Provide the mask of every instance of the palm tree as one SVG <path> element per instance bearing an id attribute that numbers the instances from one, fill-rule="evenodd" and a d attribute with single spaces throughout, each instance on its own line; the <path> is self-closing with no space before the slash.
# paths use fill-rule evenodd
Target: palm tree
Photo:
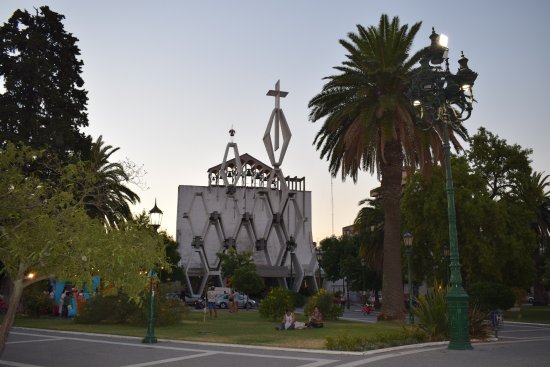
<path id="1" fill-rule="evenodd" d="M 92 144 L 91 157 L 87 164 L 86 169 L 91 176 L 92 183 L 84 195 L 83 200 L 88 213 L 91 217 L 100 219 L 109 225 L 114 225 L 132 218 L 130 204 L 137 204 L 140 200 L 139 196 L 125 185 L 131 180 L 123 165 L 117 162 L 108 162 L 112 155 L 120 149 L 114 148 L 110 145 L 105 145 L 100 135 L 97 140 Z"/>
<path id="2" fill-rule="evenodd" d="M 359 202 L 359 205 L 367 204 L 367 206 L 362 207 L 359 211 L 354 221 L 354 229 L 358 236 L 360 243 L 359 256 L 365 260 L 369 268 L 381 275 L 383 268 L 383 249 L 384 227 L 384 215 L 381 198 L 375 199 L 364 199 Z"/>
<path id="3" fill-rule="evenodd" d="M 354 221 L 354 230 L 360 243 L 359 253 L 359 257 L 364 260 L 368 268 L 372 270 L 371 275 L 377 278 L 373 284 L 381 284 L 383 268 L 383 252 L 384 230 L 384 214 L 382 206 L 382 200 L 378 197 L 374 199 L 364 199 L 359 202 L 359 205 L 367 204 L 367 206 L 362 207 L 359 211 Z M 374 295 L 376 308 L 379 304 L 379 285 L 375 290 Z"/>
<path id="4" fill-rule="evenodd" d="M 320 93 L 309 102 L 310 118 L 313 122 L 326 118 L 314 141 L 321 157 L 329 160 L 329 170 L 334 177 L 340 170 L 343 179 L 350 175 L 356 183 L 359 170 L 376 171 L 381 182 L 380 193 L 384 205 L 383 280 L 384 301 L 382 311 L 384 318 L 392 320 L 404 318 L 404 314 L 400 237 L 401 230 L 400 203 L 402 187 L 402 175 L 404 167 L 412 171 L 417 166 L 424 170 L 442 158 L 441 138 L 435 128 L 425 132 L 415 128 L 411 103 L 407 95 L 414 66 L 422 58 L 423 50 L 409 55 L 414 38 L 422 23 L 416 23 L 409 29 L 408 25 L 400 26 L 399 17 L 394 17 L 390 23 L 387 15 L 382 15 L 378 27 L 372 26 L 366 28 L 357 24 L 357 33 L 348 33 L 349 41 L 340 39 L 340 44 L 348 50 L 347 60 L 335 68 L 340 74 L 326 77 L 327 81 Z"/>

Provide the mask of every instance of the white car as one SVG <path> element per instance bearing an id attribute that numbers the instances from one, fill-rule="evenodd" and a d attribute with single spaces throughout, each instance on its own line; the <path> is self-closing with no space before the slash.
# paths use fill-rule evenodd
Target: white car
<path id="1" fill-rule="evenodd" d="M 238 307 L 239 308 L 251 309 L 256 307 L 256 301 L 252 300 L 248 296 L 239 294 L 237 297 Z M 222 309 L 224 309 L 228 308 L 229 304 L 229 294 L 225 294 L 218 296 L 216 299 L 216 306 Z"/>

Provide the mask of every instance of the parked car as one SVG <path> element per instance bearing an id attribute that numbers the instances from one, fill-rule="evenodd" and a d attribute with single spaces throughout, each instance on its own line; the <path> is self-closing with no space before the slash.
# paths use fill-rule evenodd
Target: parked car
<path id="1" fill-rule="evenodd" d="M 194 306 L 197 302 L 202 300 L 202 297 L 198 295 L 185 295 L 184 297 L 184 301 L 186 305 Z"/>
<path id="2" fill-rule="evenodd" d="M 167 300 L 178 301 L 182 301 L 178 293 L 170 292 L 172 293 L 167 293 L 165 296 Z"/>
<path id="3" fill-rule="evenodd" d="M 238 308 L 243 308 L 248 309 L 255 308 L 257 305 L 255 300 L 249 298 L 249 297 L 245 295 L 239 294 L 237 297 L 237 302 Z M 228 308 L 229 304 L 229 296 L 228 294 L 224 294 L 219 296 L 216 298 L 216 306 L 222 309 L 224 309 Z"/>

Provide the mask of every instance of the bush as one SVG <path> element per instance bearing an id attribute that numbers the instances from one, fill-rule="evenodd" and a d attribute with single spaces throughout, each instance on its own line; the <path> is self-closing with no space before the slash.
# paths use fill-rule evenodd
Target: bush
<path id="1" fill-rule="evenodd" d="M 53 300 L 49 298 L 49 295 L 47 291 L 48 287 L 48 281 L 46 280 L 44 281 L 35 283 L 27 287 L 24 291 L 24 295 L 22 301 L 24 312 L 28 314 L 29 316 L 38 318 L 42 315 L 47 314 L 52 314 L 53 310 L 55 304 Z"/>
<path id="2" fill-rule="evenodd" d="M 262 301 L 259 308 L 259 313 L 262 318 L 266 318 L 270 319 L 274 321 L 279 320 L 283 315 L 287 309 L 292 310 L 294 309 L 294 301 L 292 296 L 289 290 L 279 287 L 271 289 L 267 295 Z"/>
<path id="3" fill-rule="evenodd" d="M 149 313 L 149 297 L 143 297 L 140 303 L 130 300 L 123 292 L 116 295 L 110 295 L 106 296 L 98 295 L 89 299 L 84 305 L 75 319 L 75 323 L 88 324 L 97 324 L 101 323 L 112 324 L 146 325 Z M 180 301 L 168 300 L 159 293 L 159 297 L 155 297 L 155 325 L 160 326 L 173 325 L 179 323 L 187 310 Z"/>
<path id="4" fill-rule="evenodd" d="M 429 340 L 428 335 L 421 329 L 417 327 L 403 327 L 402 331 L 381 334 L 369 337 L 359 336 L 347 336 L 327 337 L 325 345 L 328 350 L 352 351 L 363 351 L 384 348 L 425 342 Z"/>
<path id="5" fill-rule="evenodd" d="M 481 311 L 477 306 L 474 305 L 469 307 L 469 333 L 470 337 L 475 339 L 484 340 L 488 339 L 492 334 L 492 327 L 490 323 L 486 319 L 487 314 Z"/>
<path id="6" fill-rule="evenodd" d="M 304 307 L 305 303 L 305 296 L 300 293 L 294 291 L 290 291 L 291 296 L 293 301 L 294 307 L 300 307 L 298 308 Z"/>
<path id="7" fill-rule="evenodd" d="M 97 295 L 90 298 L 87 302 L 83 304 L 78 314 L 75 318 L 75 323 L 90 324 L 97 324 L 101 323 L 112 324 L 123 324 L 135 314 L 139 309 L 137 304 L 129 300 L 125 294 L 120 294 L 116 295 Z"/>
<path id="8" fill-rule="evenodd" d="M 317 306 L 319 307 L 322 313 L 324 320 L 335 320 L 342 316 L 343 310 L 339 305 L 334 304 L 335 294 L 328 292 L 324 289 L 322 289 L 310 298 L 307 305 L 304 310 L 305 315 L 308 316 L 312 313 L 314 307 Z"/>
<path id="9" fill-rule="evenodd" d="M 448 338 L 448 316 L 447 309 L 446 290 L 441 287 L 436 287 L 433 291 L 423 296 L 417 297 L 417 305 L 413 307 L 413 312 L 420 328 L 429 336 L 432 341 L 444 340 Z"/>
<path id="10" fill-rule="evenodd" d="M 472 285 L 468 291 L 470 298 L 470 302 L 478 307 L 480 311 L 485 312 L 498 309 L 506 310 L 514 306 L 516 296 L 511 288 L 499 283 L 485 282 L 479 282 Z"/>
<path id="11" fill-rule="evenodd" d="M 446 292 L 445 288 L 437 287 L 434 291 L 417 299 L 417 304 L 413 309 L 414 314 L 418 323 L 418 327 L 424 331 L 431 341 L 436 341 L 447 340 L 449 336 L 449 330 Z M 468 321 L 469 319 L 469 334 L 471 338 L 486 340 L 492 333 L 491 326 L 487 320 L 487 312 L 480 309 L 477 305 L 470 303 Z"/>

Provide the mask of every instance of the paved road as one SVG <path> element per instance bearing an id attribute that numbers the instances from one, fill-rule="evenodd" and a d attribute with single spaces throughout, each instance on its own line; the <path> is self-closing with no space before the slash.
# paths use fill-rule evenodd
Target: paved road
<path id="1" fill-rule="evenodd" d="M 482 367 L 487 366 L 510 367 L 526 366 L 533 367 L 550 367 L 550 326 L 542 326 L 506 323 L 499 335 L 499 341 L 487 343 L 476 343 L 472 351 L 460 351 L 448 350 L 445 344 L 418 346 L 412 346 L 362 353 L 351 353 L 273 348 L 234 346 L 200 343 L 162 341 L 154 345 L 143 345 L 139 338 L 117 337 L 66 332 L 57 332 L 29 329 L 15 328 L 10 335 L 4 354 L 0 360 L 0 366 L 35 367 L 67 367 L 71 366 L 94 367 L 144 367 L 149 366 L 172 367 L 180 366 L 245 367 L 318 367 L 322 366 L 333 367 L 385 366 L 404 367 L 442 366 L 449 367 Z"/>

